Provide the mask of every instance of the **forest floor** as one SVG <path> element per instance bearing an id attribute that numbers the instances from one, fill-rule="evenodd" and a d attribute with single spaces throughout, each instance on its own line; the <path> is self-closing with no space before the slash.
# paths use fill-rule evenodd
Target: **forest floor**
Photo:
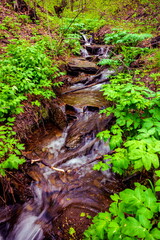
<path id="1" fill-rule="evenodd" d="M 11 205 L 17 203 L 22 204 L 33 197 L 31 192 L 30 185 L 33 180 L 27 173 L 26 169 L 30 167 L 31 163 L 29 159 L 27 159 L 26 163 L 19 167 L 19 170 L 6 170 L 7 175 L 0 179 L 0 191 L 1 195 L 0 200 L 0 206 L 4 206 Z M 27 101 L 24 101 L 23 104 L 24 112 L 16 116 L 16 122 L 14 128 L 17 134 L 17 136 L 23 143 L 29 141 L 30 137 L 34 134 L 34 130 L 45 124 L 45 122 L 49 122 L 49 113 L 51 109 L 51 104 L 57 102 L 59 99 L 53 100 L 43 100 L 43 109 L 30 103 L 38 99 L 34 96 L 30 95 Z M 0 46 L 1 44 L 0 54 L 4 54 L 4 47 L 8 44 L 10 40 L 17 37 L 21 39 L 29 39 L 37 34 L 42 35 L 48 35 L 48 29 L 32 22 L 31 23 L 21 22 L 17 24 L 18 15 L 22 14 L 24 13 L 15 13 L 15 11 L 9 7 L 5 7 L 0 4 L 0 22 L 3 23 L 3 19 L 7 18 L 8 29 L 0 29 Z M 98 39 L 102 39 L 105 34 L 111 32 L 111 27 L 106 25 L 100 29 L 94 36 Z M 148 59 L 141 59 L 134 62 L 134 67 L 138 68 L 142 63 L 148 65 Z M 144 82 L 153 90 L 157 87 L 149 82 L 151 82 L 151 78 L 144 76 Z M 79 224 L 80 232 L 88 226 L 88 221 Z M 67 60 L 69 56 L 60 56 L 58 61 L 64 64 Z M 132 18 L 133 13 L 129 12 L 123 19 L 129 22 Z M 152 45 L 151 41 L 143 41 L 143 47 L 148 47 Z M 158 71 L 157 67 L 150 69 L 150 73 L 157 73 Z M 142 9 L 139 9 L 139 18 L 143 17 L 143 13 Z M 155 43 L 155 44 L 159 44 L 160 39 L 158 37 Z M 156 32 L 155 30 L 155 36 L 159 35 L 158 34 L 158 27 Z M 54 37 L 56 33 L 51 32 L 51 36 Z M 56 80 L 62 80 L 63 78 L 62 76 Z M 45 112 L 46 116 L 44 117 L 42 112 Z M 25 156 L 25 151 L 21 153 Z M 76 212 L 73 217 L 76 218 Z M 38 112 L 38 116 L 34 114 Z M 69 218 L 73 218 L 72 214 Z"/>

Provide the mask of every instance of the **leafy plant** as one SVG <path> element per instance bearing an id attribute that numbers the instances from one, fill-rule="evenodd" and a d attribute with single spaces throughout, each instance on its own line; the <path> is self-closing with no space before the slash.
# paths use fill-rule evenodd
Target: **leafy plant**
<path id="1" fill-rule="evenodd" d="M 63 82 L 58 82 L 54 83 L 53 80 L 56 77 L 61 75 L 62 73 L 59 72 L 57 65 L 52 66 L 52 63 L 50 59 L 45 53 L 45 46 L 39 43 L 32 45 L 25 41 L 18 41 L 10 44 L 6 47 L 6 53 L 1 57 L 0 64 L 1 69 L 0 72 L 0 76 L 1 80 L 0 85 L 0 121 L 3 123 L 0 127 L 0 155 L 1 159 L 0 166 L 0 174 L 4 176 L 6 168 L 17 168 L 19 164 L 22 164 L 25 160 L 20 158 L 20 152 L 23 148 L 22 144 L 18 143 L 18 139 L 14 138 L 15 133 L 12 129 L 13 121 L 9 116 L 13 114 L 18 114 L 23 111 L 22 104 L 21 104 L 23 100 L 27 100 L 27 93 L 32 94 L 38 95 L 42 98 L 46 98 L 55 97 L 55 94 L 52 89 L 53 86 L 60 86 Z M 39 106 L 41 102 L 36 101 L 32 103 Z"/>
<path id="2" fill-rule="evenodd" d="M 22 14 L 20 15 L 18 15 L 18 19 L 24 24 L 27 23 L 31 23 L 32 21 L 28 15 Z"/>
<path id="3" fill-rule="evenodd" d="M 69 230 L 69 235 L 71 235 L 73 237 L 74 236 L 76 232 L 74 228 L 72 227 L 70 227 Z"/>
<path id="4" fill-rule="evenodd" d="M 114 32 L 109 34 L 106 34 L 104 40 L 106 44 L 112 44 L 129 46 L 131 47 L 132 46 L 136 46 L 137 43 L 147 38 L 149 38 L 153 36 L 150 34 L 144 34 L 130 33 L 127 31 L 122 31 L 118 29 L 113 29 Z"/>
<path id="5" fill-rule="evenodd" d="M 21 24 L 12 17 L 7 16 L 2 20 L 1 29 L 3 26 L 3 30 L 7 30 L 11 32 L 13 34 L 15 34 L 18 30 L 19 32 Z"/>
<path id="6" fill-rule="evenodd" d="M 80 41 L 81 36 L 78 34 L 66 34 L 65 37 L 64 44 L 65 44 L 69 47 L 67 48 L 71 48 L 71 52 L 74 54 L 78 54 L 79 56 L 80 52 L 81 46 L 79 39 Z"/>
<path id="7" fill-rule="evenodd" d="M 24 149 L 23 144 L 18 143 L 18 140 L 14 138 L 15 133 L 16 134 L 12 129 L 13 123 L 15 119 L 10 117 L 8 118 L 7 119 L 7 123 L 4 125 L 0 126 L 0 140 L 1 138 L 0 145 L 0 160 L 1 158 L 0 165 L 0 175 L 4 176 L 5 174 L 5 169 L 7 168 L 14 169 L 12 168 L 18 169 L 18 165 L 23 163 L 26 161 L 22 158 L 20 158 L 21 153 L 21 149 L 22 151 Z"/>
<path id="8" fill-rule="evenodd" d="M 151 189 L 137 183 L 136 182 L 136 187 L 134 190 L 130 189 L 126 189 L 118 194 L 111 195 L 111 198 L 113 201 L 110 206 L 108 212 L 100 213 L 95 217 L 94 216 L 93 222 L 90 226 L 84 233 L 84 240 L 94 239 L 95 240 L 101 240 L 106 239 L 113 240 L 122 239 L 126 240 L 133 239 L 131 240 L 142 239 L 146 240 L 153 239 L 159 239 L 160 233 L 160 226 L 158 218 L 160 204 L 157 200 L 155 193 Z"/>
<path id="9" fill-rule="evenodd" d="M 118 60 L 110 59 L 103 59 L 97 64 L 102 66 L 107 65 L 114 67 L 115 66 L 120 66 L 121 64 L 122 63 Z"/>
<path id="10" fill-rule="evenodd" d="M 159 92 L 156 93 L 150 90 L 139 83 L 139 81 L 135 82 L 131 75 L 121 73 L 111 79 L 111 84 L 104 85 L 102 90 L 105 97 L 107 101 L 111 101 L 113 103 L 111 107 L 101 110 L 101 113 L 106 113 L 107 117 L 108 116 L 113 113 L 116 118 L 116 123 L 112 126 L 110 130 L 106 130 L 99 133 L 97 136 L 106 141 L 110 138 L 109 144 L 111 149 L 115 151 L 112 156 L 105 155 L 104 159 L 110 159 L 108 163 L 101 162 L 94 166 L 94 170 L 105 170 L 111 167 L 114 172 L 121 174 L 129 167 L 138 170 L 144 168 L 149 171 L 153 165 L 155 169 L 159 167 L 159 160 L 158 155 L 160 152 L 160 113 L 159 115 L 160 109 L 159 101 L 160 97 Z"/>
<path id="11" fill-rule="evenodd" d="M 160 170 L 156 170 L 158 171 L 155 171 L 156 178 L 158 178 L 157 182 L 156 180 L 155 183 L 155 192 L 160 192 Z"/>
<path id="12" fill-rule="evenodd" d="M 122 49 L 121 54 L 123 55 L 124 59 L 123 58 L 124 63 L 128 66 L 130 66 L 130 65 L 133 61 L 146 53 L 150 51 L 148 48 L 132 47 L 122 46 L 121 49 Z"/>

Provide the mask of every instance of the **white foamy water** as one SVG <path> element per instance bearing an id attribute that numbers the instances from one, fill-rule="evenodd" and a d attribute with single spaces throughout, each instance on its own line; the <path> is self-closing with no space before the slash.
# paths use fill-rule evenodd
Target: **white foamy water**
<path id="1" fill-rule="evenodd" d="M 102 56 L 104 58 L 109 58 L 109 48 L 104 47 L 100 47 L 97 54 L 98 56 Z"/>
<path id="2" fill-rule="evenodd" d="M 78 83 L 73 85 L 69 88 L 72 89 L 77 89 L 85 87 L 85 84 L 81 83 Z"/>
<path id="3" fill-rule="evenodd" d="M 87 57 L 89 56 L 88 51 L 85 49 L 81 49 L 81 55 L 86 58 Z"/>
<path id="4" fill-rule="evenodd" d="M 109 147 L 109 143 L 107 142 L 100 141 L 97 139 L 93 145 L 92 144 L 91 149 L 88 154 L 80 156 L 78 156 L 69 160 L 65 163 L 60 166 L 64 169 L 72 169 L 81 168 L 81 170 L 80 175 L 83 176 L 88 172 L 91 172 L 92 170 L 93 165 L 97 163 L 99 161 L 95 160 L 98 157 L 108 153 L 110 148 Z M 93 142 L 94 140 L 89 140 L 87 141 L 86 141 L 85 145 L 89 145 L 91 141 Z M 104 175 L 108 175 L 108 173 L 104 173 Z"/>
<path id="5" fill-rule="evenodd" d="M 58 138 L 54 140 L 49 144 L 46 146 L 49 150 L 50 152 L 54 154 L 55 157 L 57 157 L 59 153 L 65 142 L 67 135 L 67 134 L 68 133 L 64 132 L 61 137 Z"/>
<path id="6" fill-rule="evenodd" d="M 100 80 L 106 79 L 111 75 L 115 73 L 115 70 L 110 70 L 106 69 L 102 71 L 101 74 Z"/>
<path id="7" fill-rule="evenodd" d="M 32 215 L 28 215 L 22 214 L 18 222 L 13 229 L 13 230 L 6 239 L 7 240 L 40 240 L 44 239 L 43 234 L 43 232 L 40 226 L 41 225 L 36 224 L 36 219 L 37 221 L 38 217 Z"/>

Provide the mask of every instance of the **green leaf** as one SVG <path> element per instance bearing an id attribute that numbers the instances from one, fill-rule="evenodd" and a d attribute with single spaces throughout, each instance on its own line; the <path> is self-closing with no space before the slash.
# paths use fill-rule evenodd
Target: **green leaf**
<path id="1" fill-rule="evenodd" d="M 136 219 L 132 217 L 128 217 L 125 221 L 124 219 L 122 230 L 122 233 L 132 237 L 144 238 L 146 235 L 146 229 L 143 227 L 141 225 Z"/>
<path id="2" fill-rule="evenodd" d="M 142 158 L 141 157 L 142 161 L 142 162 L 144 166 L 147 171 L 150 170 L 151 166 L 151 160 L 152 162 L 151 154 L 146 153 L 146 154 L 141 156 Z"/>
<path id="3" fill-rule="evenodd" d="M 145 199 L 144 206 L 150 209 L 152 210 L 150 211 L 156 212 L 158 207 L 156 203 L 157 200 L 154 194 L 151 189 L 147 189 L 144 194 L 146 195 L 144 195 Z"/>
<path id="4" fill-rule="evenodd" d="M 139 215 L 144 215 L 147 219 L 151 219 L 153 216 L 153 212 L 146 207 L 142 207 L 138 209 L 136 213 L 136 215 L 137 219 Z"/>
<path id="5" fill-rule="evenodd" d="M 120 135 L 113 135 L 111 138 L 109 143 L 111 150 L 115 149 L 116 147 L 120 147 L 120 146 L 122 142 L 122 136 Z"/>
<path id="6" fill-rule="evenodd" d="M 143 227 L 147 229 L 151 229 L 152 225 L 149 220 L 148 220 L 144 214 L 140 214 L 142 215 L 139 215 L 139 221 Z"/>
<path id="7" fill-rule="evenodd" d="M 69 235 L 73 236 L 76 232 L 74 228 L 72 227 L 70 227 L 69 230 Z"/>
<path id="8" fill-rule="evenodd" d="M 158 168 L 159 166 L 159 159 L 157 154 L 151 154 L 152 158 L 152 163 L 155 168 Z"/>
<path id="9" fill-rule="evenodd" d="M 156 176 L 160 177 L 160 170 L 156 170 L 158 171 L 155 171 Z"/>
<path id="10" fill-rule="evenodd" d="M 117 234 L 115 235 L 120 235 L 120 227 L 117 222 L 115 222 L 114 220 L 111 222 L 110 223 L 108 226 L 108 237 L 109 239 L 113 239 L 114 235 Z"/>
<path id="11" fill-rule="evenodd" d="M 118 201 L 120 198 L 118 194 L 115 194 L 110 196 L 113 201 L 118 202 Z"/>
<path id="12" fill-rule="evenodd" d="M 156 228 L 154 228 L 151 232 L 152 236 L 156 239 L 160 239 L 160 230 Z"/>
<path id="13" fill-rule="evenodd" d="M 80 217 L 85 217 L 86 215 L 86 213 L 82 212 L 80 215 Z"/>
<path id="14" fill-rule="evenodd" d="M 15 121 L 15 117 L 10 118 L 12 117 L 10 117 L 6 119 L 8 120 L 6 121 L 13 122 Z"/>

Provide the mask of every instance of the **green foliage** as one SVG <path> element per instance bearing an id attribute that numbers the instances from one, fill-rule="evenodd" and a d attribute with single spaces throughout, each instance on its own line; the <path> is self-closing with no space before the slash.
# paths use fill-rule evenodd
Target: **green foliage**
<path id="1" fill-rule="evenodd" d="M 55 97 L 55 93 L 51 90 L 52 84 L 52 79 L 59 75 L 57 66 L 52 67 L 51 61 L 44 52 L 44 47 L 40 44 L 30 45 L 27 41 L 21 42 L 21 41 L 14 44 L 9 44 L 6 49 L 7 51 L 6 55 L 7 57 L 0 60 L 1 72 L 0 70 L 1 84 L 1 89 L 0 96 L 2 109 L 1 107 L 0 112 L 0 117 L 2 117 L 6 114 L 12 112 L 17 114 L 19 110 L 20 102 L 27 98 L 22 94 L 27 93 L 44 96 L 46 98 L 50 98 L 51 96 Z"/>
<path id="2" fill-rule="evenodd" d="M 156 180 L 155 183 L 155 192 L 160 192 L 160 170 L 156 170 L 158 171 L 155 171 L 156 178 L 158 178 L 157 182 Z"/>
<path id="3" fill-rule="evenodd" d="M 74 235 L 76 232 L 74 228 L 72 227 L 70 227 L 69 231 L 69 235 L 74 236 Z"/>
<path id="4" fill-rule="evenodd" d="M 111 199 L 114 201 L 111 204 L 108 212 L 100 213 L 93 219 L 93 223 L 84 233 L 84 240 L 100 240 L 107 239 L 111 240 L 124 239 L 128 240 L 130 239 L 134 240 L 139 239 L 149 240 L 150 239 L 159 239 L 160 233 L 160 227 L 158 219 L 159 210 L 160 208 L 160 204 L 157 200 L 155 194 L 151 189 L 141 185 L 137 183 L 135 190 L 126 189 L 118 194 L 111 195 Z"/>
<path id="5" fill-rule="evenodd" d="M 157 168 L 159 167 L 159 162 L 158 155 L 160 152 L 160 106 L 159 102 L 160 98 L 159 92 L 154 92 L 150 90 L 141 84 L 139 80 L 133 79 L 131 75 L 121 73 L 112 78 L 109 84 L 104 85 L 102 90 L 105 97 L 107 101 L 111 101 L 113 103 L 112 106 L 102 110 L 101 113 L 106 113 L 107 117 L 108 116 L 113 113 L 116 118 L 116 123 L 112 126 L 110 130 L 106 130 L 102 132 L 100 132 L 97 136 L 106 141 L 110 138 L 109 144 L 111 149 L 116 151 L 112 156 L 105 155 L 105 159 L 109 158 L 111 160 L 106 163 L 99 163 L 93 168 L 99 170 L 106 170 L 112 166 L 112 170 L 117 173 L 123 174 L 128 167 L 129 167 L 135 170 L 140 170 L 144 167 L 146 170 L 150 170 L 152 167 Z"/>
<path id="6" fill-rule="evenodd" d="M 103 19 L 93 18 L 95 19 L 85 18 L 82 16 L 75 18 L 66 18 L 68 17 L 63 18 L 61 23 L 60 25 L 60 29 L 59 29 L 62 34 L 68 33 L 66 34 L 73 33 L 79 33 L 81 31 L 94 31 L 96 30 L 105 24 L 105 21 Z"/>
<path id="7" fill-rule="evenodd" d="M 109 159 L 111 160 L 105 164 L 110 168 L 109 164 L 112 163 L 112 170 L 120 175 L 124 173 L 124 171 L 128 169 L 129 166 L 133 168 L 137 171 L 142 169 L 144 168 L 149 171 L 152 167 L 157 168 L 159 167 L 159 160 L 158 155 L 160 152 L 160 141 L 156 140 L 153 136 L 152 138 L 148 138 L 141 140 L 133 140 L 127 141 L 123 144 L 125 148 L 117 148 L 116 147 L 115 152 L 112 156 L 108 155 L 104 155 L 104 159 Z M 100 169 L 103 170 L 107 170 L 107 166 L 106 169 L 102 168 Z M 100 163 L 96 165 L 100 166 Z M 97 170 L 95 165 L 94 169 L 96 169 Z"/>
<path id="8" fill-rule="evenodd" d="M 0 126 L 0 160 L 1 158 L 0 165 L 0 175 L 5 175 L 5 169 L 7 168 L 14 169 L 12 168 L 18 169 L 18 165 L 23 163 L 26 161 L 18 156 L 22 155 L 21 154 L 21 150 L 23 150 L 24 149 L 23 144 L 18 143 L 18 140 L 14 138 L 15 133 L 16 134 L 12 129 L 14 118 L 9 118 L 11 117 L 7 118 L 7 123 L 4 125 Z M 6 161 L 1 161 L 4 160 Z"/>
<path id="9" fill-rule="evenodd" d="M 131 63 L 141 55 L 144 55 L 150 51 L 148 48 L 132 47 L 122 46 L 121 49 L 121 54 L 122 54 L 124 59 L 123 60 L 125 64 L 125 65 L 130 66 Z"/>
<path id="10" fill-rule="evenodd" d="M 20 21 L 21 22 L 24 24 L 29 23 L 33 22 L 32 21 L 28 15 L 22 14 L 17 16 L 19 17 L 18 18 Z"/>
<path id="11" fill-rule="evenodd" d="M 14 138 L 15 133 L 12 129 L 12 118 L 8 117 L 13 114 L 18 114 L 23 111 L 22 104 L 20 103 L 24 100 L 27 100 L 27 93 L 32 94 L 39 95 L 40 98 L 46 98 L 55 97 L 55 93 L 53 92 L 52 87 L 61 85 L 61 82 L 53 83 L 53 79 L 61 74 L 58 69 L 57 65 L 52 66 L 52 63 L 50 59 L 45 53 L 45 45 L 41 42 L 32 45 L 28 42 L 24 40 L 25 41 L 17 41 L 10 44 L 5 48 L 6 52 L 0 59 L 0 80 L 0 121 L 4 124 L 0 128 L 0 155 L 1 159 L 0 168 L 0 174 L 3 175 L 5 174 L 5 168 L 16 168 L 17 170 L 18 164 L 23 164 L 24 159 L 19 158 L 20 152 L 24 147 Z M 36 101 L 31 104 L 40 105 L 40 101 Z"/>
<path id="12" fill-rule="evenodd" d="M 1 26 L 0 24 L 0 29 L 5 30 L 7 30 L 13 34 L 16 34 L 18 30 L 19 32 L 20 30 L 21 22 L 20 24 L 17 20 L 16 22 L 16 19 L 12 17 L 6 16 L 2 21 Z"/>
<path id="13" fill-rule="evenodd" d="M 149 38 L 153 36 L 150 34 L 144 34 L 130 33 L 127 31 L 122 31 L 118 29 L 113 29 L 115 32 L 108 34 L 106 34 L 104 40 L 106 44 L 112 44 L 129 46 L 131 47 L 132 46 L 136 46 L 138 42 L 139 42 L 147 38 Z"/>
<path id="14" fill-rule="evenodd" d="M 70 49 L 73 54 L 79 55 L 81 47 L 80 40 L 82 38 L 81 31 L 93 31 L 105 23 L 105 21 L 103 20 L 95 19 L 91 19 L 83 18 L 79 17 L 74 19 L 75 18 L 69 18 L 65 17 L 67 18 L 63 18 L 59 28 L 60 33 L 64 38 L 63 44 L 62 44 L 66 49 L 66 47 Z"/>
<path id="15" fill-rule="evenodd" d="M 128 68 L 133 61 L 134 61 L 142 55 L 145 55 L 151 51 L 149 48 L 144 48 L 136 47 L 137 43 L 148 37 L 151 37 L 151 35 L 147 34 L 139 34 L 133 33 L 133 34 L 126 31 L 115 30 L 117 31 L 117 32 L 109 34 L 106 35 L 104 39 L 107 44 L 114 44 L 115 46 L 114 52 L 112 52 L 112 56 L 113 55 L 111 59 L 103 59 L 97 64 L 102 65 L 108 65 L 114 67 L 121 65 L 122 65 L 128 69 Z"/>
<path id="16" fill-rule="evenodd" d="M 78 54 L 79 56 L 81 47 L 80 40 L 81 36 L 78 34 L 65 34 L 65 37 L 64 44 L 68 46 L 67 47 L 71 49 L 71 52 L 74 54 Z"/>
<path id="17" fill-rule="evenodd" d="M 112 67 L 116 66 L 120 66 L 121 64 L 122 63 L 118 60 L 110 59 L 103 59 L 97 64 L 102 66 L 107 65 L 108 65 Z"/>
<path id="18" fill-rule="evenodd" d="M 32 41 L 33 39 L 40 48 L 41 46 L 43 50 L 44 48 L 46 53 L 47 52 L 49 56 L 53 56 L 60 55 L 64 54 L 64 52 L 66 49 L 64 45 L 64 43 L 60 48 L 58 47 L 60 39 L 56 38 L 53 39 L 51 36 L 45 35 L 47 36 L 40 36 L 32 37 Z"/>

